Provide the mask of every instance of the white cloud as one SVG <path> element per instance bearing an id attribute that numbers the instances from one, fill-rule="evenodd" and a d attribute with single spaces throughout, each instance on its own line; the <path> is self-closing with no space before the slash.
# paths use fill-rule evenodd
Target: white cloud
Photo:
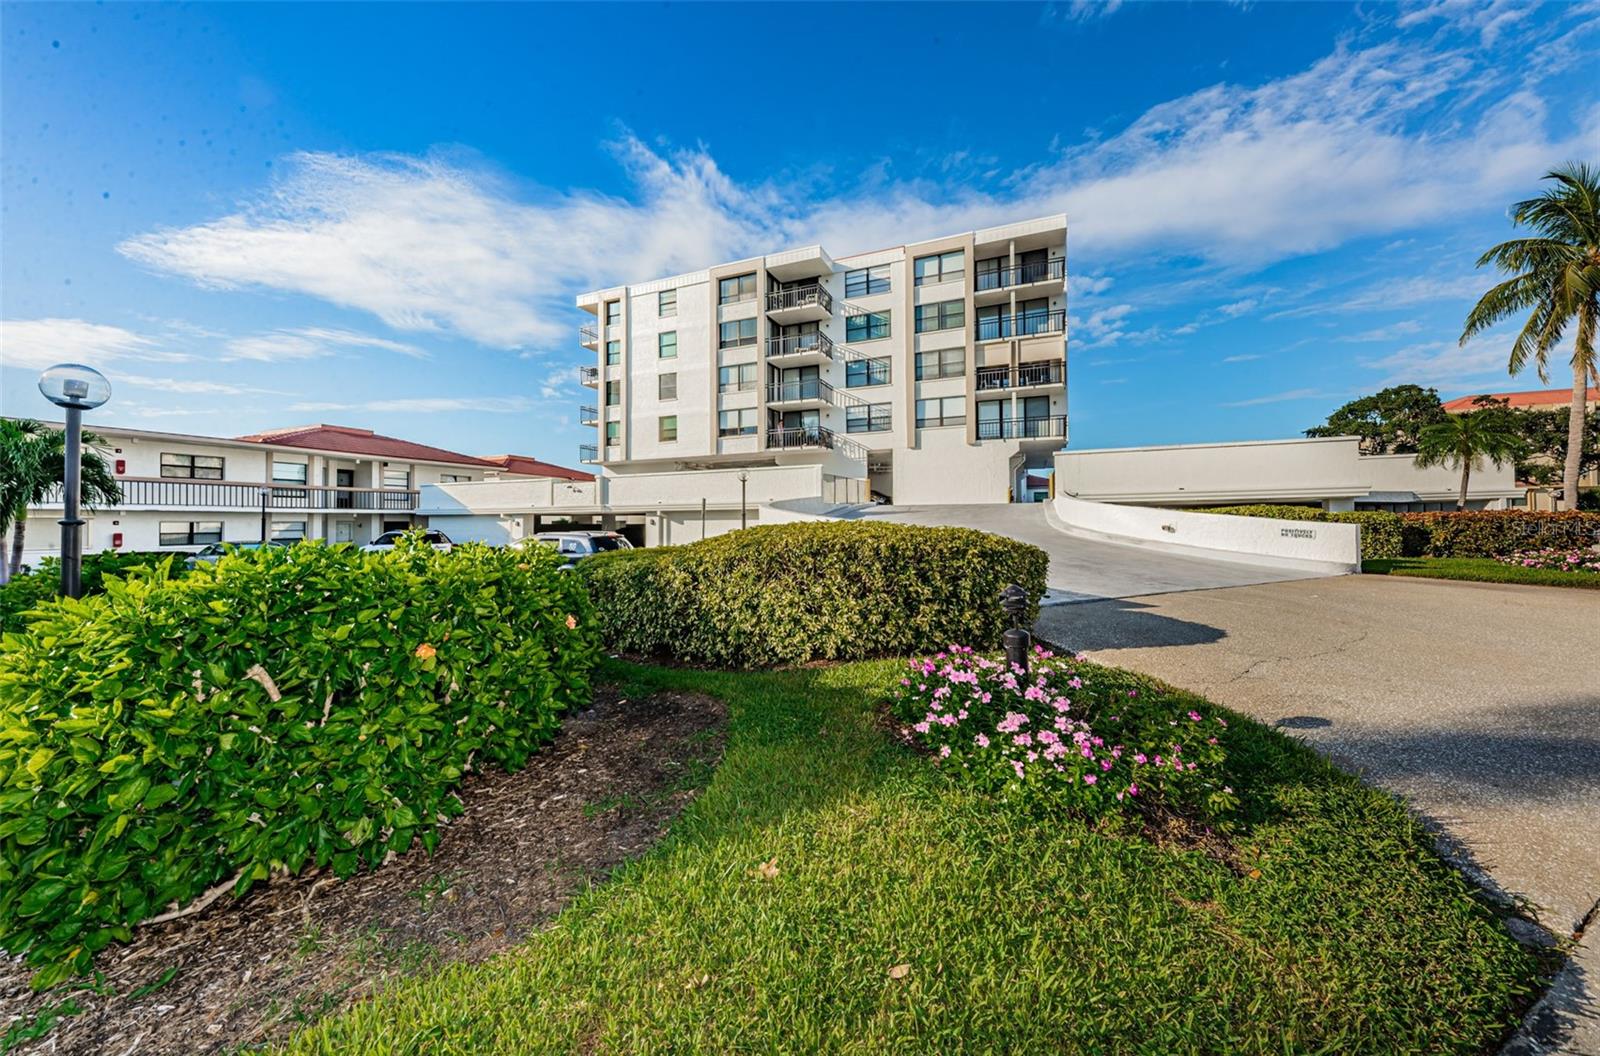
<path id="1" fill-rule="evenodd" d="M 176 394 L 191 395 L 288 395 L 280 390 L 203 380 L 135 375 L 118 372 L 115 377 L 116 382 L 143 388 L 159 389 Z"/>
<path id="2" fill-rule="evenodd" d="M 294 328 L 229 339 L 225 345 L 225 359 L 271 362 L 317 358 L 336 355 L 345 350 L 367 348 L 390 351 L 416 358 L 428 358 L 428 354 L 416 346 L 346 330 L 323 328 Z"/>
<path id="3" fill-rule="evenodd" d="M 1507 367 L 1514 331 L 1501 331 L 1480 335 L 1461 347 L 1454 341 L 1438 341 L 1413 344 L 1385 355 L 1364 360 L 1362 366 L 1382 372 L 1379 385 L 1410 383 L 1447 390 L 1469 388 L 1476 384 L 1504 386 L 1510 377 Z M 1554 353 L 1551 363 L 1564 362 L 1570 351 Z M 1529 370 L 1527 377 L 1531 380 L 1535 376 Z"/>
<path id="4" fill-rule="evenodd" d="M 1258 302 L 1255 298 L 1247 298 L 1234 302 L 1219 306 L 1218 311 L 1227 318 L 1235 318 L 1245 314 L 1255 308 Z"/>
<path id="5" fill-rule="evenodd" d="M 1487 72 L 1472 54 L 1408 41 L 1357 49 L 1344 46 L 1300 73 L 1256 86 L 1219 84 L 1151 108 L 1120 132 L 997 179 L 994 191 L 941 187 L 874 174 L 832 197 L 809 181 L 743 184 L 724 173 L 706 148 L 661 153 L 630 136 L 614 147 L 637 188 L 631 200 L 589 191 L 524 191 L 458 157 L 300 153 L 278 167 L 285 175 L 261 197 L 218 219 L 132 237 L 118 248 L 133 260 L 213 288 L 255 287 L 296 292 L 365 311 L 400 329 L 452 331 L 493 347 L 571 346 L 575 291 L 687 271 L 756 252 L 816 241 L 841 254 L 1032 216 L 1065 212 L 1072 218 L 1074 251 L 1095 260 L 1189 256 L 1216 267 L 1250 267 L 1505 204 L 1535 174 L 1600 136 L 1600 106 L 1582 115 L 1569 139 L 1550 135 L 1544 99 L 1520 85 L 1511 63 Z"/>
<path id="6" fill-rule="evenodd" d="M 1235 354 L 1223 358 L 1221 362 L 1227 364 L 1255 361 L 1265 358 L 1262 354 Z"/>
<path id="7" fill-rule="evenodd" d="M 1236 408 L 1302 400 L 1327 398 L 1330 394 L 1316 388 L 1300 388 L 1222 404 L 1225 407 Z"/>
<path id="8" fill-rule="evenodd" d="M 34 320 L 0 320 L 0 365 L 38 370 L 61 362 L 76 362 L 103 369 L 110 363 L 126 359 L 173 362 L 187 359 L 184 355 L 163 349 L 154 339 L 116 326 L 88 322 L 80 319 L 47 318 Z"/>
<path id="9" fill-rule="evenodd" d="M 417 414 L 467 411 L 486 413 L 514 413 L 528 410 L 533 406 L 532 401 L 524 397 L 432 397 L 383 399 L 360 402 L 304 402 L 291 404 L 287 410 L 303 412 L 350 411 L 410 413 Z"/>
<path id="10" fill-rule="evenodd" d="M 1423 329 L 1422 323 L 1415 320 L 1404 320 L 1395 323 L 1344 336 L 1338 340 L 1348 342 L 1377 342 L 1392 341 L 1401 337 L 1417 333 Z"/>

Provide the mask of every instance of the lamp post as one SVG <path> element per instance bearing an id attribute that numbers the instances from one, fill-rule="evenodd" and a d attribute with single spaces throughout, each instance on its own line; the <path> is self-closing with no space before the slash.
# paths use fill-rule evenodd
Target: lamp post
<path id="1" fill-rule="evenodd" d="M 268 542 L 268 505 L 271 494 L 271 489 L 265 485 L 259 489 L 260 507 L 260 540 L 263 546 Z"/>
<path id="2" fill-rule="evenodd" d="M 80 506 L 82 494 L 81 461 L 82 413 L 103 405 L 111 396 L 111 387 L 107 379 L 95 369 L 79 364 L 60 364 L 43 371 L 37 386 L 45 398 L 65 411 L 65 439 L 63 483 L 64 515 L 61 521 L 61 594 L 74 598 L 81 597 L 82 548 Z"/>
<path id="3" fill-rule="evenodd" d="M 741 529 L 747 528 L 747 504 L 746 500 L 747 492 L 748 475 L 747 471 L 741 470 L 738 478 L 741 484 Z"/>
<path id="4" fill-rule="evenodd" d="M 1000 605 L 1012 626 L 1003 633 L 1003 645 L 1008 665 L 1017 668 L 1026 673 L 1029 668 L 1029 653 L 1031 645 L 1031 636 L 1024 626 L 1028 605 L 1027 591 L 1018 584 L 1013 583 L 1004 588 L 1000 596 Z"/>

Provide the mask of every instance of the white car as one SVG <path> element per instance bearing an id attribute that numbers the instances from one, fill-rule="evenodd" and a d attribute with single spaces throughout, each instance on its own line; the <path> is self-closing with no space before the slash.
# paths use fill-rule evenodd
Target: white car
<path id="1" fill-rule="evenodd" d="M 391 531 L 385 532 L 361 548 L 364 552 L 375 552 L 392 551 L 399 540 L 416 529 L 402 531 Z M 449 552 L 453 546 L 452 541 L 443 533 L 436 530 L 424 530 L 422 534 L 423 540 L 434 549 L 441 552 Z"/>
<path id="2" fill-rule="evenodd" d="M 618 532 L 604 530 L 582 530 L 559 532 L 545 532 L 537 534 L 531 541 L 539 545 L 549 546 L 557 551 L 563 559 L 563 569 L 570 569 L 577 561 L 598 553 L 633 548 L 631 543 Z"/>

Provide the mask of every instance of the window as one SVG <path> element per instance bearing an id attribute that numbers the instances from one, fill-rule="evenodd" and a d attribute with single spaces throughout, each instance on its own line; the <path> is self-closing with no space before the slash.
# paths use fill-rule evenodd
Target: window
<path id="1" fill-rule="evenodd" d="M 916 306 L 915 331 L 921 333 L 959 328 L 964 325 L 964 303 L 961 299 Z"/>
<path id="2" fill-rule="evenodd" d="M 962 395 L 961 396 L 916 400 L 916 424 L 920 428 L 963 424 L 965 419 L 965 399 Z"/>
<path id="3" fill-rule="evenodd" d="M 606 447 L 612 447 L 620 446 L 620 427 L 621 423 L 618 421 L 611 421 L 606 423 L 605 427 Z"/>
<path id="4" fill-rule="evenodd" d="M 719 285 L 719 304 L 724 305 L 753 300 L 756 296 L 756 273 L 748 274 L 720 279 Z"/>
<path id="5" fill-rule="evenodd" d="M 964 276 L 964 251 L 957 250 L 949 252 L 917 258 L 914 262 L 914 285 L 919 286 L 958 279 Z"/>
<path id="6" fill-rule="evenodd" d="M 621 301 L 611 301 L 605 303 L 605 326 L 619 325 L 621 320 Z"/>
<path id="7" fill-rule="evenodd" d="M 676 331 L 669 331 L 658 334 L 658 358 L 676 358 L 678 353 L 678 340 Z"/>
<path id="8" fill-rule="evenodd" d="M 303 520 L 293 521 L 275 521 L 271 522 L 270 538 L 274 540 L 293 541 L 304 540 L 307 536 L 307 522 Z"/>
<path id="9" fill-rule="evenodd" d="M 847 388 L 854 388 L 890 384 L 891 360 L 887 357 L 864 360 L 860 359 L 847 361 L 845 375 Z"/>
<path id="10" fill-rule="evenodd" d="M 890 312 L 884 311 L 846 317 L 846 341 L 859 341 L 886 338 L 890 336 Z"/>
<path id="11" fill-rule="evenodd" d="M 677 441 L 678 423 L 677 415 L 668 415 L 658 418 L 658 438 L 660 442 L 673 442 Z"/>
<path id="12" fill-rule="evenodd" d="M 193 546 L 222 542 L 223 522 L 219 521 L 176 522 L 162 521 L 159 524 L 159 542 L 161 546 Z"/>
<path id="13" fill-rule="evenodd" d="M 677 373 L 664 373 L 658 376 L 658 400 L 677 400 Z"/>
<path id="14" fill-rule="evenodd" d="M 215 480 L 223 479 L 224 460 L 222 457 L 172 453 L 161 453 L 160 458 L 160 476 L 164 478 L 181 478 Z"/>
<path id="15" fill-rule="evenodd" d="M 927 380 L 948 377 L 957 377 L 965 375 L 965 350 L 962 346 L 935 351 L 917 353 L 915 357 L 915 372 L 917 380 Z"/>
<path id="16" fill-rule="evenodd" d="M 757 342 L 757 320 L 753 318 L 721 322 L 719 330 L 719 347 L 723 349 L 752 346 Z"/>
<path id="17" fill-rule="evenodd" d="M 850 298 L 890 292 L 891 287 L 890 276 L 890 269 L 888 265 L 881 265 L 847 272 L 845 283 L 845 297 Z"/>
<path id="18" fill-rule="evenodd" d="M 976 290 L 980 292 L 1000 288 L 1003 284 L 1002 270 L 1006 262 L 1004 258 L 991 258 L 977 261 L 976 267 L 975 284 Z"/>
<path id="19" fill-rule="evenodd" d="M 305 485 L 307 481 L 307 472 L 308 468 L 306 463 L 273 461 L 272 466 L 272 478 L 274 483 Z"/>
<path id="20" fill-rule="evenodd" d="M 847 433 L 888 431 L 891 426 L 891 403 L 878 403 L 861 406 L 846 406 L 846 429 Z"/>
<path id="21" fill-rule="evenodd" d="M 757 363 L 745 363 L 725 366 L 719 369 L 719 393 L 753 390 L 757 384 Z"/>
<path id="22" fill-rule="evenodd" d="M 673 317 L 677 315 L 677 289 L 660 291 L 658 295 L 658 317 Z"/>
<path id="23" fill-rule="evenodd" d="M 607 365 L 619 365 L 622 360 L 620 340 L 610 340 L 606 342 L 606 357 L 605 361 Z"/>
<path id="24" fill-rule="evenodd" d="M 408 467 L 386 465 L 382 471 L 382 486 L 386 488 L 407 489 L 411 486 L 411 473 Z"/>
<path id="25" fill-rule="evenodd" d="M 450 474 L 446 473 L 440 475 L 440 483 L 472 482 L 473 478 L 471 476 L 462 474 Z"/>
<path id="26" fill-rule="evenodd" d="M 606 382 L 605 397 L 605 404 L 607 407 L 620 405 L 620 398 L 621 380 L 612 380 Z"/>
<path id="27" fill-rule="evenodd" d="M 735 410 L 724 410 L 719 413 L 719 437 L 725 437 L 747 435 L 755 435 L 757 431 L 757 415 L 755 407 Z"/>

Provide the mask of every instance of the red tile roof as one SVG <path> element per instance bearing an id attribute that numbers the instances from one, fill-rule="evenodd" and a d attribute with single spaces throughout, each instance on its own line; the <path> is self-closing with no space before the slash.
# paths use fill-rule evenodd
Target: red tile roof
<path id="1" fill-rule="evenodd" d="M 1572 388 L 1487 394 L 1496 401 L 1506 401 L 1510 408 L 1547 408 L 1568 406 L 1572 398 Z M 1443 409 L 1449 413 L 1469 412 L 1477 409 L 1475 402 L 1481 396 L 1476 394 L 1457 398 L 1443 403 Z M 1600 389 L 1588 388 L 1587 401 L 1592 406 L 1600 402 Z"/>
<path id="2" fill-rule="evenodd" d="M 319 424 L 267 431 L 235 438 L 242 441 L 266 444 L 275 444 L 348 454 L 362 455 L 383 459 L 439 462 L 493 469 L 500 465 L 481 458 L 378 434 L 370 430 L 326 424 Z"/>
<path id="3" fill-rule="evenodd" d="M 541 461 L 530 456 L 507 454 L 486 456 L 487 461 L 497 464 L 507 472 L 513 474 L 578 481 L 590 481 L 594 479 L 593 474 L 567 468 Z"/>

